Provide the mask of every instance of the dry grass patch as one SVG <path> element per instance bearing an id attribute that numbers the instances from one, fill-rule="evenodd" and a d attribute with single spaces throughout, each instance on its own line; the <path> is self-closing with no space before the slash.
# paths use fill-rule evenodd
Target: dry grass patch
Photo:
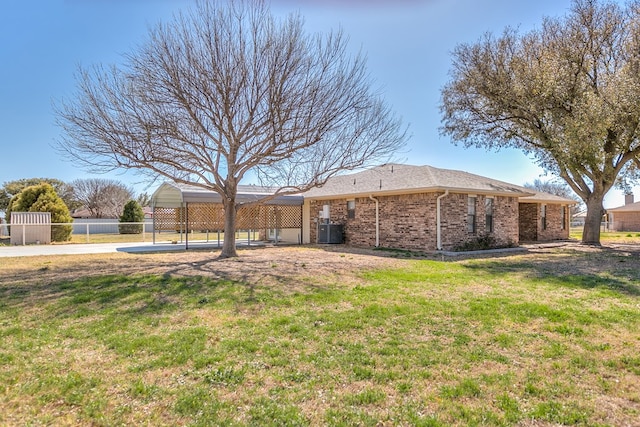
<path id="1" fill-rule="evenodd" d="M 179 276 L 203 276 L 218 279 L 229 279 L 251 283 L 278 284 L 286 286 L 295 286 L 298 282 L 316 285 L 321 282 L 332 283 L 338 278 L 345 282 L 352 280 L 363 269 L 399 265 L 403 261 L 388 257 L 386 253 L 354 248 L 344 251 L 334 247 L 326 248 L 300 247 L 287 247 L 250 249 L 240 250 L 241 257 L 217 261 L 218 251 L 207 251 L 195 250 L 186 252 L 139 254 L 128 253 L 73 255 L 52 257 L 46 256 L 7 258 L 0 260 L 1 283 L 6 286 L 13 283 L 46 282 L 75 279 L 79 277 L 92 277 L 113 274 L 171 274 Z"/>
<path id="2" fill-rule="evenodd" d="M 342 248 L 287 247 L 245 250 L 237 260 L 215 261 L 215 252 L 134 255 L 124 254 L 12 259 L 0 266 L 0 424 L 111 425 L 115 424 L 200 425 L 632 425 L 640 416 L 640 258 L 635 247 L 584 248 L 576 244 L 557 247 L 535 246 L 526 254 L 441 261 L 393 258 L 390 253 Z"/>

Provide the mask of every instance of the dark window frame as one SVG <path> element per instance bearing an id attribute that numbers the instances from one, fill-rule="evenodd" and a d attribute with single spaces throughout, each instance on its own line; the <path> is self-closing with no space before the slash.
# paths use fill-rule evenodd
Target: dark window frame
<path id="1" fill-rule="evenodd" d="M 477 196 L 468 196 L 467 201 L 467 232 L 470 234 L 475 234 L 477 231 L 476 216 L 477 210 L 476 206 L 477 200 Z"/>
<path id="2" fill-rule="evenodd" d="M 355 200 L 347 200 L 347 218 L 350 219 L 355 219 L 355 208 L 356 210 L 355 204 Z M 352 207 L 349 206 L 352 204 Z"/>
<path id="3" fill-rule="evenodd" d="M 494 211 L 494 199 L 488 196 L 485 200 L 485 226 L 487 233 L 494 233 L 493 215 Z"/>

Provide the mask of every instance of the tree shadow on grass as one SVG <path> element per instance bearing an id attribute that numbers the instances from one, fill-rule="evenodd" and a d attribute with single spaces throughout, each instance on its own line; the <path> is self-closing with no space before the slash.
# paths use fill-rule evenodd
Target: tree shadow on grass
<path id="1" fill-rule="evenodd" d="M 208 306 L 217 306 L 239 312 L 256 311 L 268 303 L 279 303 L 289 295 L 334 292 L 334 287 L 330 283 L 324 284 L 299 276 L 298 272 L 270 267 L 264 260 L 240 259 L 217 260 L 208 258 L 195 261 L 176 261 L 166 260 L 161 264 L 150 262 L 146 269 L 144 255 L 136 259 L 140 264 L 122 267 L 116 266 L 111 270 L 118 273 L 102 273 L 97 269 L 92 271 L 90 263 L 84 262 L 65 267 L 63 271 L 46 268 L 21 272 L 20 278 L 0 285 L 0 307 L 11 307 L 21 310 L 44 308 L 48 315 L 55 317 L 69 317 L 99 313 L 114 312 L 124 316 L 140 316 L 167 313 L 183 308 L 194 308 Z"/>
<path id="2" fill-rule="evenodd" d="M 107 275 L 105 276 L 93 276 L 44 284 L 35 283 L 0 287 L 0 305 L 15 308 L 22 311 L 40 310 L 42 315 L 58 318 L 63 317 L 89 316 L 96 314 L 114 313 L 125 316 L 134 316 L 152 314 L 159 314 L 197 303 L 200 294 L 206 293 L 209 297 L 225 287 L 235 284 L 200 278 L 175 278 L 167 276 L 145 275 L 126 276 L 122 275 Z"/>
<path id="3" fill-rule="evenodd" d="M 539 279 L 551 285 L 575 289 L 604 289 L 617 293 L 634 297 L 640 297 L 640 251 L 635 250 L 621 249 L 603 247 L 589 251 L 574 249 L 567 249 L 555 250 L 539 256 L 506 257 L 493 261 L 487 260 L 465 263 L 464 267 L 472 271 L 487 270 L 494 274 L 501 274 L 506 275 L 516 273 L 531 278 Z"/>

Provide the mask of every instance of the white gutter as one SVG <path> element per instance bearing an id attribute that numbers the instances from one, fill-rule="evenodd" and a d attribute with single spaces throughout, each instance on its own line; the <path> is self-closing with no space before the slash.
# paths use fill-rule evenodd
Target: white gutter
<path id="1" fill-rule="evenodd" d="M 448 195 L 449 194 L 449 190 L 445 190 L 444 194 L 441 195 L 437 197 L 437 209 L 436 213 L 437 217 L 436 219 L 437 223 L 436 225 L 437 229 L 437 250 L 442 250 L 441 224 L 441 199 Z"/>
<path id="2" fill-rule="evenodd" d="M 375 247 L 379 247 L 379 201 L 371 195 L 369 195 L 369 199 L 373 200 L 375 202 L 376 206 L 375 223 L 376 221 L 375 227 L 376 225 L 376 240 Z"/>

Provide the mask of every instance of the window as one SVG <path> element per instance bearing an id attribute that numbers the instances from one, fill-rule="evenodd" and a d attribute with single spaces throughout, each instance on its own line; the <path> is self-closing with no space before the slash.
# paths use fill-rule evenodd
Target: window
<path id="1" fill-rule="evenodd" d="M 350 219 L 355 219 L 355 200 L 351 200 L 347 201 L 347 218 Z"/>
<path id="2" fill-rule="evenodd" d="M 542 204 L 544 205 L 541 205 L 541 224 L 542 230 L 546 230 L 547 229 L 546 212 L 546 205 Z"/>
<path id="3" fill-rule="evenodd" d="M 489 197 L 485 198 L 485 205 L 486 231 L 490 233 L 494 231 L 493 228 L 493 198 L 487 198 Z"/>
<path id="4" fill-rule="evenodd" d="M 562 209 L 562 220 L 561 229 L 564 230 L 566 229 L 567 217 L 567 209 L 569 208 L 564 206 L 560 209 Z"/>
<path id="5" fill-rule="evenodd" d="M 476 232 L 476 196 L 469 196 L 468 199 L 467 223 L 467 232 L 472 233 Z"/>

